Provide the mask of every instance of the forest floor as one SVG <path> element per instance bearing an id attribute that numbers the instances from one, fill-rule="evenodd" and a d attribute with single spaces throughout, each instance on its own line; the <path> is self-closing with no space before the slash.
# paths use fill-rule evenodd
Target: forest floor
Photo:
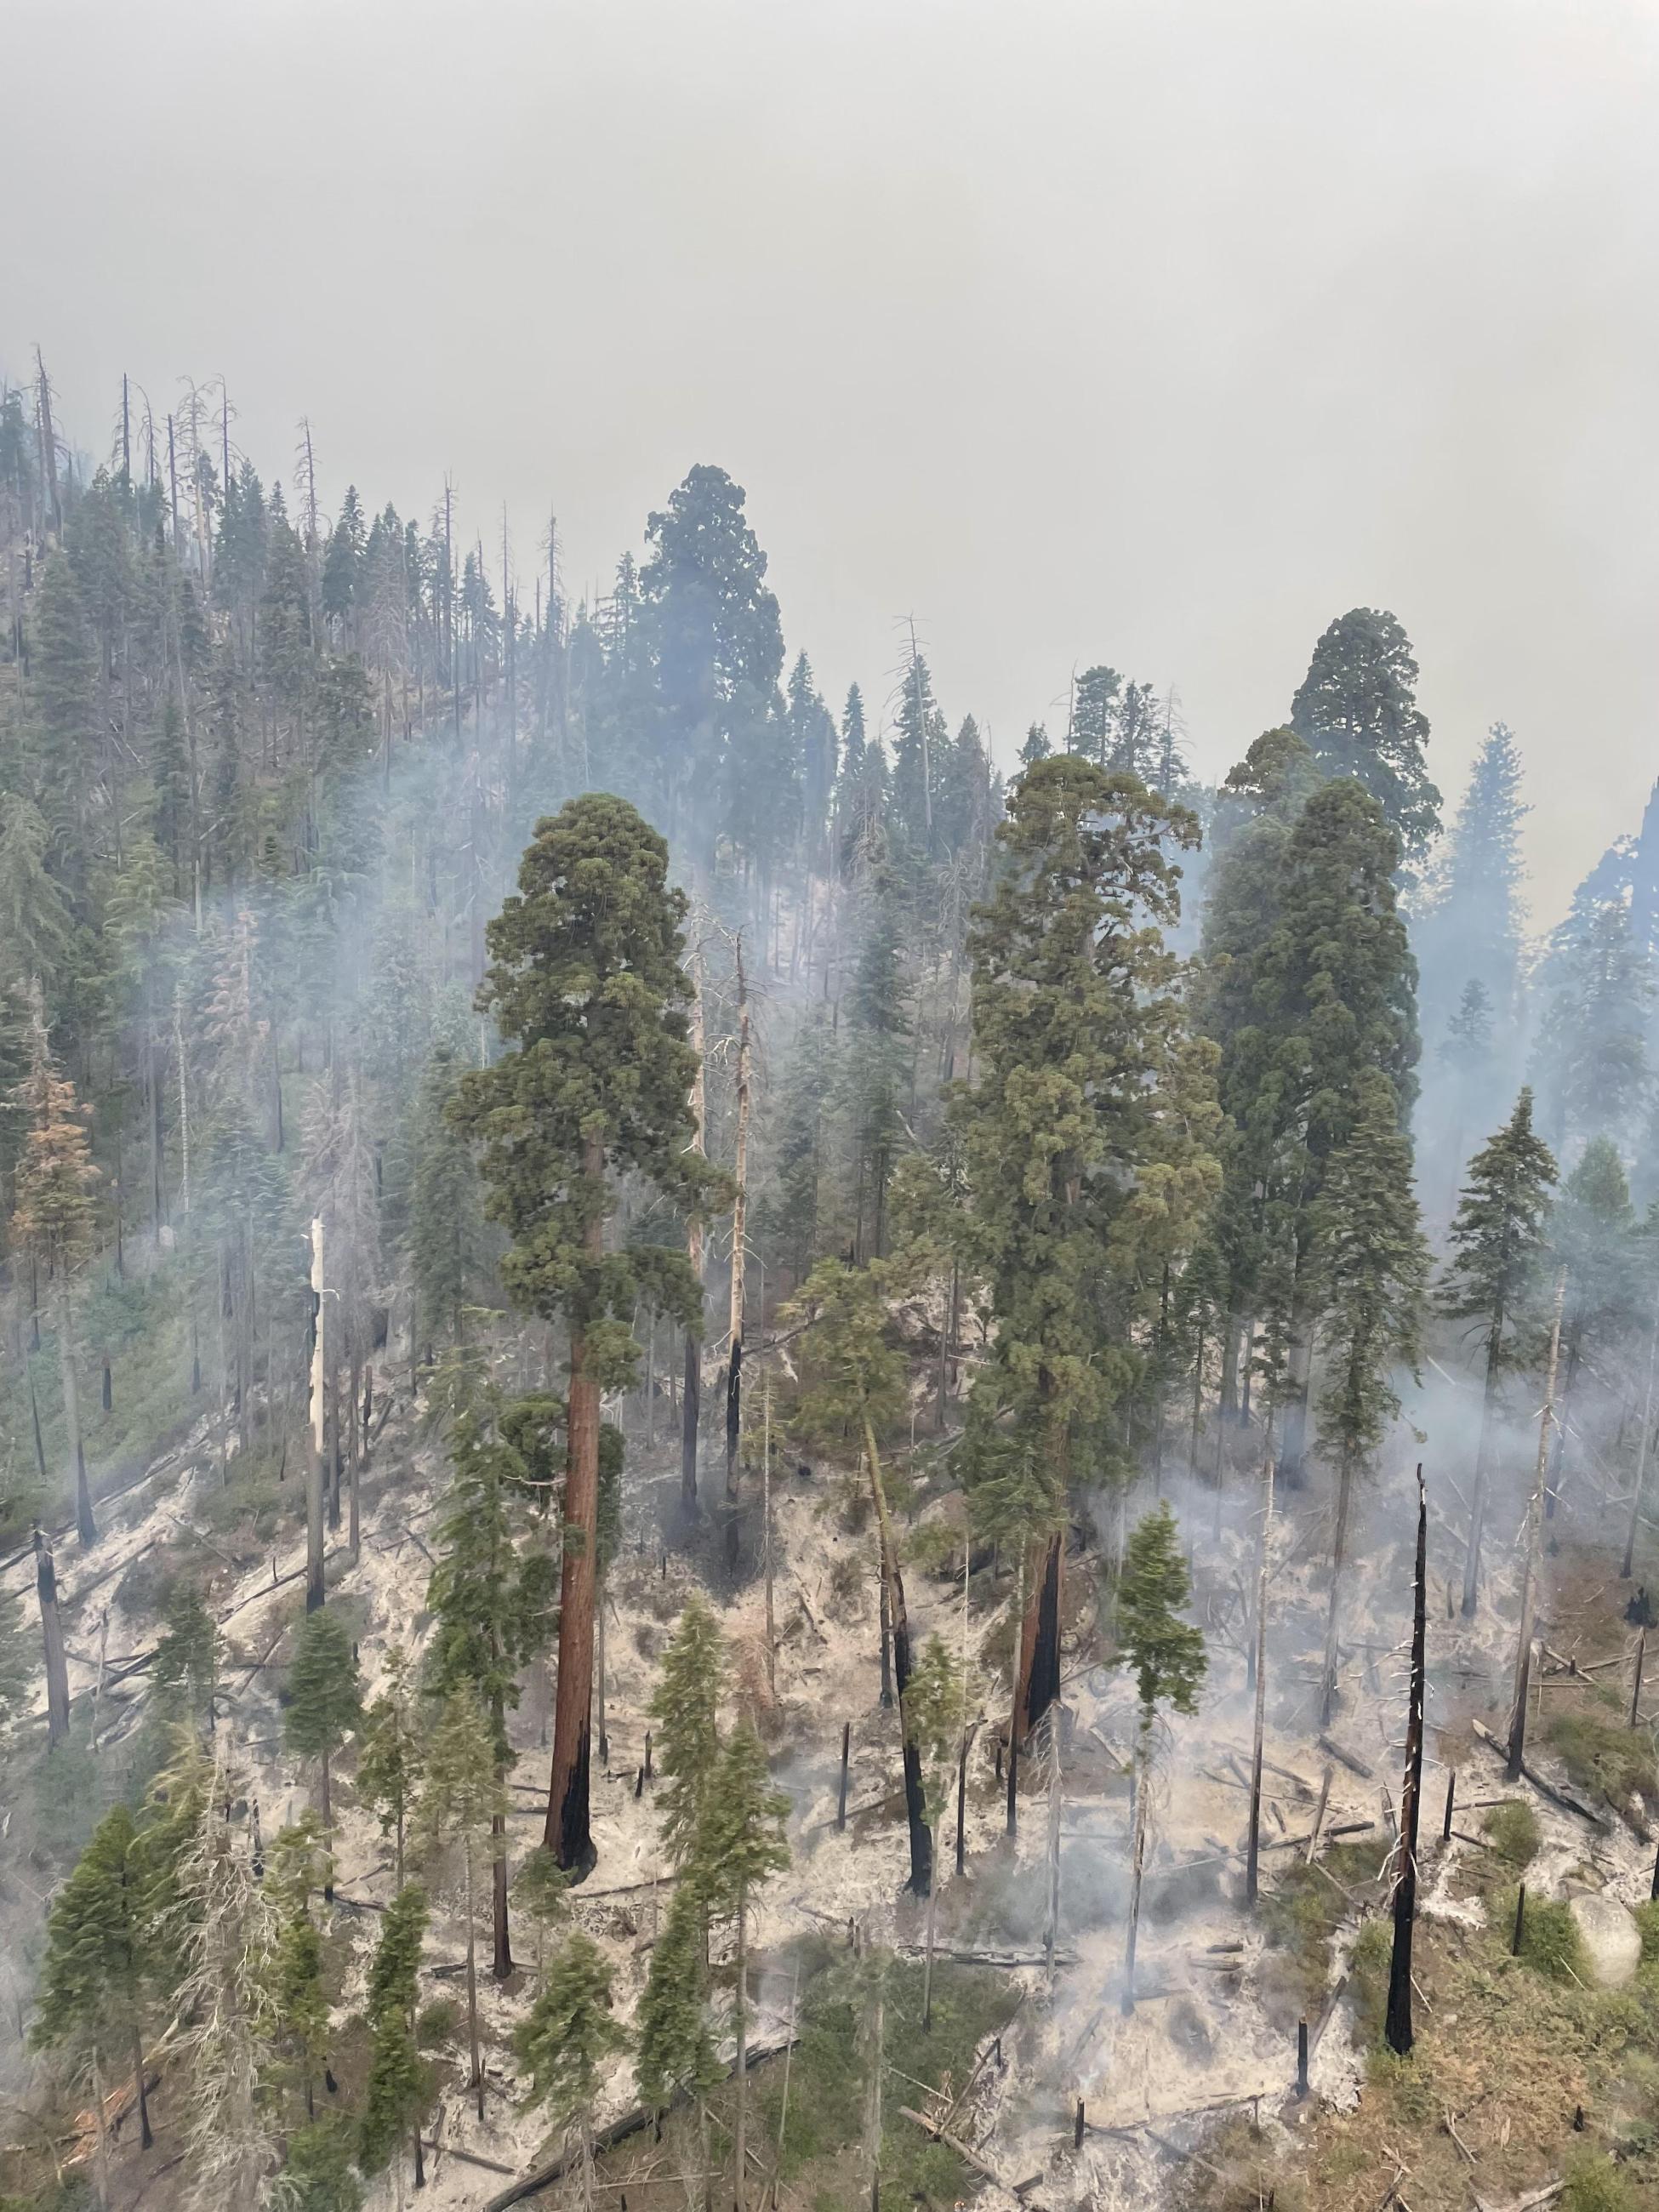
<path id="1" fill-rule="evenodd" d="M 1505 1727 L 1517 1596 L 1512 1528 L 1493 1529 L 1489 1582 L 1474 1622 L 1447 1615 L 1462 1546 L 1451 1500 L 1433 1522 L 1418 2052 L 1403 2064 L 1378 2053 L 1386 1868 L 1401 1782 L 1411 1573 L 1403 1512 L 1383 1511 L 1348 1581 L 1336 1758 L 1314 1722 L 1328 1579 L 1328 1518 L 1322 1492 L 1286 1498 L 1270 1547 L 1262 1904 L 1242 1903 L 1253 1704 L 1246 1668 L 1257 1530 L 1251 1484 L 1181 1498 L 1211 1668 L 1196 1714 L 1160 1723 L 1134 2009 L 1122 2008 L 1133 1686 L 1110 1660 L 1110 1522 L 1069 1563 L 1059 1766 L 1028 1759 L 1012 1840 L 997 1773 L 1014 1577 L 980 1565 L 963 1595 L 960 1498 L 932 1492 L 927 1439 L 908 1464 L 907 1587 L 917 1647 L 935 1632 L 975 1655 L 987 1695 L 969 1765 L 965 1875 L 954 1875 L 955 1808 L 941 1826 L 935 2030 L 919 2024 L 924 1907 L 907 1893 L 896 1712 L 880 1705 L 875 1533 L 852 1474 L 787 1468 L 775 1475 L 775 1653 L 769 1680 L 752 1473 L 733 1567 L 719 1492 L 688 1535 L 678 1507 L 678 1445 L 630 1446 L 623 1553 L 611 1570 L 605 1614 L 605 1739 L 593 1776 L 596 1872 L 571 1895 L 571 1916 L 608 1954 L 624 2020 L 638 2003 L 669 1877 L 641 1762 L 660 1653 L 694 1582 L 714 1590 L 749 1708 L 791 1802 L 792 1866 L 764 1888 L 752 1929 L 751 2042 L 781 2044 L 797 2028 L 779 2202 L 821 2212 L 865 2199 L 872 2122 L 866 2094 L 876 1976 L 884 2016 L 881 2181 L 889 2203 L 1012 2198 L 900 2109 L 939 2122 L 1030 2206 L 1256 2205 L 1373 2212 L 1392 2188 L 1410 2209 L 1504 2204 L 1559 2176 L 1573 2147 L 1620 2149 L 1636 2204 L 1659 2203 L 1650 2114 L 1659 2081 L 1659 1933 L 1646 1913 L 1655 1852 L 1652 1728 L 1627 1728 L 1632 1632 L 1595 1492 L 1571 1489 L 1549 1530 L 1529 1764 L 1594 1806 L 1589 1820 L 1504 1773 L 1471 1723 Z M 301 1605 L 303 1534 L 264 1469 L 219 1490 L 218 1437 L 202 1424 L 108 1511 L 94 1551 L 58 1550 L 76 1717 L 106 1760 L 144 1724 L 143 1671 L 113 1679 L 155 1644 L 155 1562 L 163 1542 L 207 1570 L 225 1644 L 220 1705 L 267 1838 L 309 1803 L 312 1781 L 282 1749 L 282 1674 Z M 440 2084 L 424 2205 L 475 2208 L 560 2148 L 520 2102 L 510 2037 L 534 1990 L 533 1937 L 515 1923 L 515 1973 L 498 1987 L 480 1955 L 487 2082 L 482 2121 L 465 2085 L 464 1924 L 451 1885 L 439 1883 L 423 1981 L 427 2036 Z M 361 1559 L 331 1553 L 331 1599 L 350 1620 L 371 1698 L 392 1641 L 421 1646 L 442 1455 L 398 1403 L 363 1483 Z M 356 2103 L 366 2062 L 358 2010 L 379 1911 L 393 1892 L 390 1848 L 353 1794 L 349 1753 L 337 1778 L 334 2073 L 341 2106 Z M 641 2212 L 687 2200 L 684 2180 L 726 2156 L 728 2091 L 611 2153 L 600 2177 Z M 62 1810 L 37 1789 L 14 1790 L 0 1820 L 0 1936 L 26 1956 L 60 1864 L 47 1829 Z M 1589 1946 L 1509 1955 L 1516 1881 L 1538 1906 L 1588 1898 L 1646 1946 L 1633 1980 L 1600 1986 Z M 548 1674 L 536 1668 L 514 1717 L 514 1860 L 538 1841 L 545 1804 Z M 116 2212 L 171 2203 L 174 2088 L 161 2051 L 155 2152 L 117 2159 Z M 782 2106 L 784 2061 L 758 2069 L 755 2128 L 768 2176 Z M 619 2064 L 592 2117 L 602 2130 L 632 2105 L 631 2072 Z M 1536 1832 L 1492 1844 L 1506 1798 L 1528 1807 Z M 835 1821 L 842 1724 L 851 1726 L 848 1824 Z M 1311 2095 L 1296 2098 L 1296 2029 L 1312 2033 Z M 1051 1838 L 1058 1832 L 1060 1923 L 1048 1964 Z M 1321 1850 L 1310 1866 L 1305 1845 L 1329 1769 Z M 1459 1809 L 1443 1844 L 1440 1810 L 1455 1766 Z M 16 1563 L 6 1586 L 32 1591 L 32 1566 Z M 375 2184 L 370 2212 L 395 2203 L 390 2180 Z"/>

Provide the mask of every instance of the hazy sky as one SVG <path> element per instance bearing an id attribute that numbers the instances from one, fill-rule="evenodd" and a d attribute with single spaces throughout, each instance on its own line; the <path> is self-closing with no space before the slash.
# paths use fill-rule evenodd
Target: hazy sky
<path id="1" fill-rule="evenodd" d="M 182 374 L 228 378 L 240 441 L 264 473 L 289 476 L 296 417 L 311 416 L 328 499 L 352 476 L 370 502 L 426 513 L 451 471 L 469 524 L 498 543 L 503 499 L 525 569 L 556 505 L 573 583 L 603 575 L 692 462 L 719 461 L 745 485 L 793 647 L 805 644 L 827 690 L 888 694 L 900 614 L 915 611 L 947 713 L 979 714 L 1006 763 L 1032 717 L 1062 714 L 1069 670 L 1098 659 L 1182 692 L 1200 766 L 1216 773 L 1285 710 L 1318 630 L 1352 604 L 1392 606 L 1417 644 L 1437 778 L 1453 794 L 1486 724 L 1508 720 L 1529 758 L 1534 906 L 1547 921 L 1610 837 L 1634 825 L 1659 766 L 1659 0 L 3 0 L 0 367 L 18 374 L 40 343 L 77 441 L 101 447 L 124 368 L 166 406 Z"/>

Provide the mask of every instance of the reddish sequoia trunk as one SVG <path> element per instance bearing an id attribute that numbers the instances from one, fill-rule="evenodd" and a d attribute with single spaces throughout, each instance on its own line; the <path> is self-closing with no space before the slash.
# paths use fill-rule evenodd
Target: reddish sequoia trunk
<path id="1" fill-rule="evenodd" d="M 564 1510 L 565 1523 L 553 1759 L 544 1841 L 561 1869 L 580 1876 L 592 1869 L 595 1856 L 590 1830 L 590 1759 L 597 1536 L 597 1500 L 600 1417 L 600 1386 L 591 1370 L 586 1332 L 572 1329 L 567 1413 L 568 1457 Z M 583 1173 L 596 1179 L 604 1172 L 604 1150 L 596 1139 L 586 1146 Z M 603 1251 L 603 1221 L 596 1213 L 585 1236 L 589 1256 L 597 1260 Z"/>
<path id="2" fill-rule="evenodd" d="M 1040 1571 L 1032 1579 L 1030 1598 L 1021 1626 L 1020 1683 L 1016 1708 L 1020 1741 L 1024 1744 L 1060 1693 L 1060 1615 L 1064 1539 L 1062 1532 L 1055 1532 L 1048 1540 Z"/>

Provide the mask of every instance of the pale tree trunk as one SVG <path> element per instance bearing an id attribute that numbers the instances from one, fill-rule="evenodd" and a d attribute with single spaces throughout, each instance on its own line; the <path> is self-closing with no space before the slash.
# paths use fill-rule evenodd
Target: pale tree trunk
<path id="1" fill-rule="evenodd" d="M 1137 1746 L 1131 1899 L 1127 1937 L 1121 2009 L 1126 2017 L 1135 2008 L 1135 1972 L 1148 1814 L 1152 1717 L 1149 1710 L 1143 1709 Z"/>
<path id="2" fill-rule="evenodd" d="M 1345 1447 L 1340 1456 L 1336 1522 L 1333 1545 L 1332 1571 L 1321 1683 L 1319 1717 L 1322 1729 L 1330 1725 L 1335 1705 L 1339 1658 L 1340 1599 L 1346 1564 L 1354 1466 L 1352 1451 Z"/>
<path id="3" fill-rule="evenodd" d="M 1565 1280 L 1565 1271 L 1557 1279 L 1534 1486 L 1528 1503 L 1522 1561 L 1518 1644 L 1514 1674 L 1514 1696 L 1509 1735 L 1506 1780 L 1512 1783 L 1520 1778 L 1523 1759 L 1541 1528 L 1551 1443 Z"/>
<path id="4" fill-rule="evenodd" d="M 98 1531 L 91 1501 L 80 1418 L 71 1304 L 64 1267 L 60 1262 L 55 1297 L 67 1446 L 75 1491 L 77 1532 L 82 1548 L 88 1548 L 97 1540 Z"/>
<path id="5" fill-rule="evenodd" d="M 1494 1316 L 1484 1387 L 1482 1414 L 1470 1509 L 1470 1528 L 1467 1547 L 1461 1611 L 1464 1618 L 1472 1618 L 1476 1609 L 1479 1585 L 1480 1550 L 1484 1529 L 1488 1461 L 1495 1421 L 1501 1360 L 1500 1350 L 1504 1315 Z"/>
<path id="6" fill-rule="evenodd" d="M 476 2094 L 477 2116 L 481 2122 L 485 2118 L 484 2084 L 478 2016 L 477 1971 L 476 1967 L 477 1931 L 474 1892 L 474 1855 L 472 1837 L 469 1832 L 464 1840 L 463 1850 L 467 1936 L 465 1969 L 471 2085 Z"/>
<path id="7" fill-rule="evenodd" d="M 738 2212 L 745 2212 L 748 2200 L 746 2166 L 747 2145 L 746 2012 L 746 1884 L 739 1884 L 737 1902 L 735 2041 L 735 2112 L 736 2203 Z"/>
<path id="8" fill-rule="evenodd" d="M 701 1378 L 700 1329 L 685 1332 L 682 1413 L 682 1503 L 689 1513 L 696 1506 Z M 690 1042 L 696 1062 L 690 1103 L 693 1127 L 691 1150 L 700 1157 L 705 1156 L 706 1093 L 701 951 L 694 950 L 690 963 L 692 995 L 690 1016 Z M 701 1297 L 703 1279 L 704 1233 L 700 1217 L 690 1224 L 687 1234 L 689 1263 Z"/>
<path id="9" fill-rule="evenodd" d="M 728 1502 L 736 1499 L 738 1488 L 738 1457 L 741 1428 L 742 1365 L 744 1349 L 747 1193 L 747 1155 L 750 1105 L 750 1016 L 740 932 L 736 941 L 736 977 L 738 1025 L 736 1079 L 736 1124 L 734 1164 L 733 1236 L 730 1284 L 730 1358 L 728 1365 L 726 1425 L 726 1493 Z"/>
<path id="10" fill-rule="evenodd" d="M 306 1602 L 307 1611 L 314 1611 L 325 1603 L 324 1550 L 325 1545 L 324 1495 L 325 1423 L 325 1322 L 324 1232 L 321 1218 L 313 1218 L 311 1225 L 310 1296 L 312 1304 L 308 1369 L 308 1413 L 306 1471 L 307 1547 Z"/>

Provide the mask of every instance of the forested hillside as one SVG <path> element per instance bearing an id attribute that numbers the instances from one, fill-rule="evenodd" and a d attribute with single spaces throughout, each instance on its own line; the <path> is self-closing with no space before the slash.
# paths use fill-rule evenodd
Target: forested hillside
<path id="1" fill-rule="evenodd" d="M 374 506 L 302 428 L 293 460 L 241 454 L 223 387 L 196 385 L 161 418 L 124 381 L 107 456 L 85 453 L 42 364 L 0 395 L 0 1710 L 3 2203 L 344 2211 L 398 2203 L 861 2204 L 1437 2206 L 1659 2203 L 1659 1773 L 1644 1680 L 1659 1292 L 1653 973 L 1659 946 L 1659 799 L 1540 939 L 1525 902 L 1522 744 L 1495 721 L 1461 797 L 1443 797 L 1407 634 L 1387 611 L 1340 611 L 1285 677 L 1282 725 L 1187 736 L 1176 700 L 1085 637 L 1051 711 L 1000 763 L 908 623 L 833 700 L 785 624 L 738 484 L 693 466 L 591 605 L 568 596 L 556 512 L 536 548 L 469 535 L 441 479 L 428 518 Z"/>

